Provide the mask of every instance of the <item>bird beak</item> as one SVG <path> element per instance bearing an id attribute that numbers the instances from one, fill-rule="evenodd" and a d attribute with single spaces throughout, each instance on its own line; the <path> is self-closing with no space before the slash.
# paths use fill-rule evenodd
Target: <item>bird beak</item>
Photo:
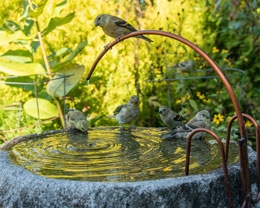
<path id="1" fill-rule="evenodd" d="M 94 24 L 95 27 L 99 26 L 99 25 L 98 21 L 95 21 Z"/>

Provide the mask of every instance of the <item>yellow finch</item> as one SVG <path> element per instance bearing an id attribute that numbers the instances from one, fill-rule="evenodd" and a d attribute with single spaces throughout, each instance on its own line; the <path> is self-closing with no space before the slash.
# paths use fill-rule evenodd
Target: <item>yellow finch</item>
<path id="1" fill-rule="evenodd" d="M 204 110 L 200 111 L 191 119 L 185 124 L 173 131 L 169 134 L 165 134 L 160 137 L 163 139 L 174 139 L 174 138 L 178 139 L 183 138 L 187 138 L 192 131 L 197 128 L 204 128 L 209 129 L 210 127 L 210 115 L 208 111 L 207 110 Z M 205 132 L 197 132 L 193 137 L 193 139 L 199 139 L 204 137 L 205 136 Z"/>
<path id="2" fill-rule="evenodd" d="M 161 106 L 160 105 L 159 110 L 160 117 L 162 121 L 167 127 L 167 128 L 171 129 L 175 129 L 177 127 L 181 125 L 184 119 L 184 117 L 183 117 L 166 106 Z"/>
<path id="3" fill-rule="evenodd" d="M 120 125 L 121 130 L 123 128 L 123 124 L 129 124 L 138 118 L 140 112 L 139 105 L 139 100 L 138 96 L 135 95 L 131 97 L 127 103 L 119 106 L 114 110 L 114 116 L 116 120 L 117 120 Z"/>
<path id="4" fill-rule="evenodd" d="M 76 129 L 86 133 L 88 129 L 87 123 L 85 115 L 81 111 L 77 110 L 72 110 L 70 109 L 68 113 L 67 113 L 65 117 L 66 121 L 66 128 L 70 130 L 72 130 Z"/>
<path id="5" fill-rule="evenodd" d="M 118 38 L 125 35 L 135 31 L 137 31 L 134 27 L 122 19 L 118 17 L 107 14 L 100 14 L 100 15 L 96 17 L 95 22 L 94 20 L 95 27 L 100 26 L 103 30 L 105 34 L 113 38 Z M 138 35 L 137 38 L 140 38 L 145 40 L 149 42 L 153 42 L 150 39 L 142 35 Z"/>

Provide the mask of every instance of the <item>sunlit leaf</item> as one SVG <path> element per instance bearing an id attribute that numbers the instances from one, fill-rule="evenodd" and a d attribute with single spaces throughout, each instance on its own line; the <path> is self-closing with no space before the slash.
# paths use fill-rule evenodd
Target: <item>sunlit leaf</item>
<path id="1" fill-rule="evenodd" d="M 30 62 L 32 61 L 31 57 L 31 53 L 29 51 L 25 50 L 10 50 L 8 51 L 1 56 L 2 57 L 9 60 L 14 62 L 18 62 L 23 63 Z"/>
<path id="2" fill-rule="evenodd" d="M 62 18 L 58 17 L 51 18 L 51 19 L 48 25 L 43 31 L 43 35 L 45 36 L 49 33 L 55 29 L 60 26 L 68 23 L 74 18 L 75 14 L 76 13 L 71 13 L 66 16 Z"/>
<path id="3" fill-rule="evenodd" d="M 55 6 L 54 15 L 56 16 L 60 14 L 60 13 L 66 5 L 67 4 L 67 0 L 65 0 L 59 3 Z"/>
<path id="4" fill-rule="evenodd" d="M 37 5 L 33 4 L 33 10 L 30 10 L 29 16 L 32 17 L 36 18 L 40 16 L 42 14 L 46 4 L 48 1 L 49 0 L 41 0 Z"/>
<path id="5" fill-rule="evenodd" d="M 19 30 L 13 33 L 9 33 L 6 31 L 0 30 L 0 46 L 3 45 L 5 45 L 11 42 L 18 40 L 30 40 L 31 38 L 26 36 L 21 30 Z"/>
<path id="6" fill-rule="evenodd" d="M 45 119 L 49 119 L 55 117 L 57 117 L 59 113 L 57 107 L 49 101 L 44 99 L 38 98 L 39 99 L 34 98 L 29 100 L 25 103 L 24 104 L 24 109 L 27 114 L 35 118 Z"/>
<path id="7" fill-rule="evenodd" d="M 9 32 L 13 33 L 19 30 L 21 30 L 21 29 L 20 25 L 15 22 L 11 20 L 7 20 L 3 25 L 3 29 Z"/>
<path id="8" fill-rule="evenodd" d="M 37 63 L 21 63 L 9 62 L 5 62 L 0 60 L 0 71 L 5 73 L 9 75 L 21 76 L 25 76 L 39 74 L 45 74 L 45 71 L 42 65 Z"/>
<path id="9" fill-rule="evenodd" d="M 84 66 L 76 64 L 67 64 L 62 71 L 59 71 L 47 85 L 46 89 L 48 94 L 54 97 L 61 97 L 66 95 L 78 82 L 82 76 L 84 72 Z"/>

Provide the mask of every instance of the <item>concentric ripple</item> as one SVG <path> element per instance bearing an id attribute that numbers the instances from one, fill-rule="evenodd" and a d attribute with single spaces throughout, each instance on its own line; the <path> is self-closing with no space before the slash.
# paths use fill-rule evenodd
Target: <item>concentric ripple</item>
<path id="1" fill-rule="evenodd" d="M 20 165 L 37 174 L 52 178 L 59 178 L 86 181 L 139 181 L 182 176 L 184 172 L 186 149 L 186 141 L 182 140 L 176 140 L 172 141 L 160 140 L 161 131 L 155 128 L 142 128 L 132 129 L 131 132 L 127 131 L 120 132 L 118 128 L 97 128 L 89 130 L 88 134 L 64 132 L 43 138 L 37 138 L 22 142 L 14 146 L 11 153 L 13 160 Z M 191 154 L 190 173 L 193 174 L 204 173 L 216 169 L 220 167 L 221 161 L 217 144 L 212 144 L 206 139 L 192 142 Z M 231 145 L 229 164 L 236 162 L 238 159 L 235 145 Z"/>

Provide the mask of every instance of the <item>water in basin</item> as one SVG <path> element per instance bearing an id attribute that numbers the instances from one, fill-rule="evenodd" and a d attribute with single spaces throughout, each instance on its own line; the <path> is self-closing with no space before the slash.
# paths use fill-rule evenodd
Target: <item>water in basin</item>
<path id="1" fill-rule="evenodd" d="M 120 133 L 119 128 L 115 127 L 107 128 L 94 128 L 89 130 L 88 134 L 64 132 L 47 136 L 43 138 L 39 137 L 18 143 L 14 146 L 10 152 L 10 156 L 13 162 L 39 175 L 51 178 L 76 180 L 85 181 L 103 181 L 126 182 L 159 179 L 181 176 L 184 175 L 186 148 L 186 140 L 162 140 L 159 138 L 162 133 L 161 129 L 153 128 L 138 128 L 126 131 Z M 221 167 L 221 159 L 217 145 L 212 138 L 206 138 L 203 140 L 193 140 L 191 148 L 190 174 L 196 174 L 205 173 Z M 238 161 L 237 145 L 230 145 L 229 164 Z"/>

